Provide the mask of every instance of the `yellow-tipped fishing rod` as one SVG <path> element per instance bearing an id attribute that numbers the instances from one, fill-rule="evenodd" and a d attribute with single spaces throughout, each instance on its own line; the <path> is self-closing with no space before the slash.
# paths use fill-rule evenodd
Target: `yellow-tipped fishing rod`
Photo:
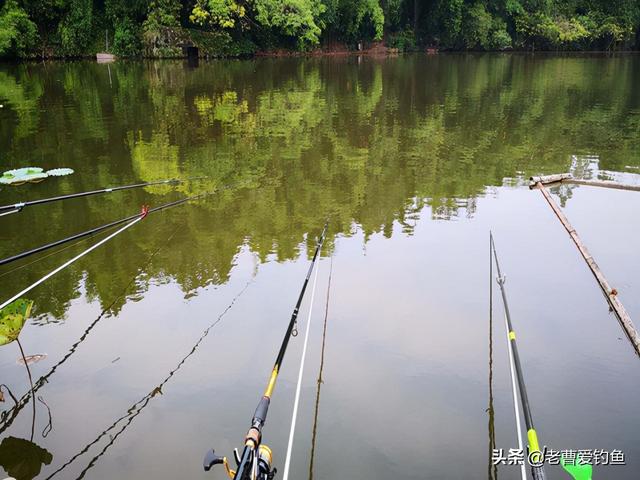
<path id="1" fill-rule="evenodd" d="M 504 308 L 506 324 L 508 330 L 509 348 L 512 370 L 512 374 L 516 376 L 527 431 L 528 449 L 528 459 L 531 466 L 531 472 L 534 480 L 545 480 L 546 477 L 543 466 L 544 460 L 539 444 L 537 433 L 534 427 L 531 410 L 526 389 L 516 341 L 516 335 L 512 325 L 511 318 L 506 295 L 505 285 L 506 278 L 502 275 L 492 234 L 490 232 L 490 243 L 496 264 L 497 276 L 497 282 L 500 287 Z M 516 397 L 513 402 L 517 402 Z"/>
<path id="2" fill-rule="evenodd" d="M 231 469 L 226 457 L 217 456 L 214 450 L 210 450 L 206 453 L 203 465 L 205 471 L 209 471 L 215 464 L 223 464 L 230 478 L 237 480 L 272 480 L 276 473 L 276 469 L 272 467 L 272 453 L 270 448 L 262 443 L 262 430 L 266 420 L 271 399 L 288 345 L 291 336 L 295 336 L 295 330 L 299 311 L 307 286 L 323 244 L 328 226 L 328 221 L 324 227 L 317 243 L 315 251 L 285 334 L 263 395 L 259 402 L 252 419 L 250 427 L 245 437 L 243 451 L 239 456 L 237 448 L 234 452 L 237 467 L 235 471 Z"/>

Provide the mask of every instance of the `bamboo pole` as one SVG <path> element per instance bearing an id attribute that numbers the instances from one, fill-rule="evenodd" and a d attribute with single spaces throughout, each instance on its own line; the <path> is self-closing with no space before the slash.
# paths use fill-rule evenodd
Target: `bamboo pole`
<path id="1" fill-rule="evenodd" d="M 535 176 L 530 178 L 530 189 L 536 188 L 538 183 L 545 185 L 558 183 L 590 186 L 623 190 L 636 191 L 640 192 L 640 185 L 623 184 L 618 182 L 598 180 L 575 179 L 571 174 L 566 173 L 564 174 L 558 174 L 543 176 Z"/>
<path id="2" fill-rule="evenodd" d="M 610 286 L 606 278 L 584 244 L 583 244 L 576 231 L 555 201 L 542 182 L 537 182 L 531 187 L 539 189 L 564 227 L 567 231 L 583 257 L 599 284 L 611 308 L 618 318 L 628 338 L 634 347 L 637 354 L 640 355 L 640 336 L 633 323 L 629 315 L 617 296 L 618 292 Z"/>
<path id="3" fill-rule="evenodd" d="M 575 179 L 571 178 L 573 179 L 567 181 L 563 181 L 563 183 L 570 183 L 574 184 L 598 187 L 616 189 L 623 190 L 636 191 L 640 192 L 640 185 L 636 185 L 622 184 L 615 182 L 611 181 L 589 180 Z"/>

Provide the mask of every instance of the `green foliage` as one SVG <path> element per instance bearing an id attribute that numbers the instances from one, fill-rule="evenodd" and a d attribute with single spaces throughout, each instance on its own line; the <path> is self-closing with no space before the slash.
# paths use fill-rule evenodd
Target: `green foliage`
<path id="1" fill-rule="evenodd" d="M 384 21 L 384 14 L 378 0 L 361 0 L 356 2 L 356 8 L 351 30 L 354 34 L 357 30 L 364 39 L 370 38 L 373 32 L 373 40 L 381 40 L 383 35 Z"/>
<path id="2" fill-rule="evenodd" d="M 494 16 L 486 10 L 485 6 L 482 2 L 477 2 L 472 6 L 466 10 L 463 19 L 461 33 L 461 42 L 464 48 L 469 49 L 496 50 L 503 50 L 511 47 L 512 40 L 506 28 L 506 23 L 500 18 Z"/>
<path id="3" fill-rule="evenodd" d="M 234 0 L 197 0 L 190 16 L 190 21 L 198 25 L 203 26 L 209 24 L 217 27 L 229 29 L 235 27 L 238 20 L 244 18 L 246 11 L 245 7 Z"/>
<path id="4" fill-rule="evenodd" d="M 61 49 L 60 53 L 67 56 L 79 56 L 86 52 L 87 45 L 90 44 L 93 38 L 93 0 L 70 0 L 69 9 L 59 25 L 58 30 L 61 43 Z"/>
<path id="5" fill-rule="evenodd" d="M 36 25 L 29 18 L 25 10 L 18 6 L 16 0 L 8 0 L 0 10 L 0 57 L 21 57 L 28 56 L 32 51 L 36 44 L 38 35 Z"/>
<path id="6" fill-rule="evenodd" d="M 178 46 L 185 40 L 185 36 L 180 24 L 179 18 L 180 14 L 180 4 L 178 0 L 156 0 L 150 2 L 148 15 L 146 19 L 143 23 L 143 34 L 144 52 L 145 56 L 159 58 L 175 58 L 182 56 L 182 49 Z"/>
<path id="7" fill-rule="evenodd" d="M 257 49 L 256 45 L 248 38 L 243 36 L 235 38 L 227 31 L 222 31 L 210 32 L 199 30 L 191 29 L 187 30 L 189 37 L 196 47 L 200 48 L 200 52 L 203 56 L 216 57 L 242 57 L 251 55 L 255 53 Z"/>
<path id="8" fill-rule="evenodd" d="M 416 41 L 415 34 L 413 30 L 409 28 L 405 28 L 405 29 L 393 34 L 391 34 L 387 37 L 386 42 L 387 46 L 391 48 L 396 48 L 400 51 L 407 52 L 416 50 Z"/>
<path id="9" fill-rule="evenodd" d="M 273 28 L 283 35 L 296 38 L 298 49 L 303 50 L 308 46 L 318 44 L 321 30 L 317 22 L 318 17 L 324 12 L 325 6 L 320 2 L 312 0 L 255 0 L 256 20 L 265 27 Z"/>
<path id="10" fill-rule="evenodd" d="M 489 45 L 489 37 L 492 27 L 493 20 L 491 15 L 486 10 L 484 4 L 480 2 L 476 2 L 472 7 L 466 10 L 463 18 L 461 36 L 464 47 L 468 49 L 481 48 L 487 48 Z"/>
<path id="11" fill-rule="evenodd" d="M 181 5 L 178 0 L 154 0 L 149 3 L 148 15 L 146 19 L 143 23 L 143 29 L 146 31 L 152 31 L 160 29 L 162 27 L 170 27 L 175 28 L 180 27 L 180 22 L 179 20 Z"/>
<path id="12" fill-rule="evenodd" d="M 542 50 L 598 50 L 640 48 L 640 2 L 635 0 L 430 0 L 69 0 L 7 0 L 0 10 L 0 57 L 59 56 L 79 56 L 93 54 L 102 44 L 106 29 L 112 42 L 111 50 L 119 56 L 177 57 L 183 55 L 182 45 L 189 34 L 187 30 L 194 27 L 210 35 L 207 55 L 223 56 L 262 50 L 291 49 L 305 51 L 319 45 L 347 45 L 352 48 L 357 44 L 386 39 L 389 47 L 407 51 L 433 46 L 456 50 L 503 50 L 513 48 Z"/>
<path id="13" fill-rule="evenodd" d="M 130 18 L 126 17 L 116 22 L 115 27 L 112 51 L 119 56 L 130 57 L 140 55 L 142 48 L 142 42 L 140 30 L 136 28 L 133 22 Z"/>
<path id="14" fill-rule="evenodd" d="M 458 44 L 461 33 L 463 21 L 463 12 L 464 0 L 439 0 L 438 5 L 437 18 L 440 24 L 439 32 L 439 36 L 445 46 L 453 47 Z"/>
<path id="15" fill-rule="evenodd" d="M 0 346 L 2 346 L 15 341 L 18 337 L 27 319 L 29 318 L 34 301 L 23 299 L 18 299 L 0 310 Z"/>

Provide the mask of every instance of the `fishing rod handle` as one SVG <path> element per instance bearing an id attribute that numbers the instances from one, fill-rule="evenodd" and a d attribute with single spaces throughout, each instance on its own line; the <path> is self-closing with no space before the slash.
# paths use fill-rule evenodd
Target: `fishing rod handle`
<path id="1" fill-rule="evenodd" d="M 541 466 L 532 466 L 531 468 L 532 476 L 534 480 L 546 480 L 546 475 L 543 467 Z"/>

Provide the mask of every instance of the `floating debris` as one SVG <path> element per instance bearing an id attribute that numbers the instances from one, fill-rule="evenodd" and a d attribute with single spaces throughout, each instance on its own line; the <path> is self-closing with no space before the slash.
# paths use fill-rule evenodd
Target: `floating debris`
<path id="1" fill-rule="evenodd" d="M 45 352 L 44 354 L 40 354 L 28 355 L 23 358 L 21 357 L 16 360 L 17 365 L 29 365 L 37 363 L 42 360 L 46 358 L 48 356 Z"/>

